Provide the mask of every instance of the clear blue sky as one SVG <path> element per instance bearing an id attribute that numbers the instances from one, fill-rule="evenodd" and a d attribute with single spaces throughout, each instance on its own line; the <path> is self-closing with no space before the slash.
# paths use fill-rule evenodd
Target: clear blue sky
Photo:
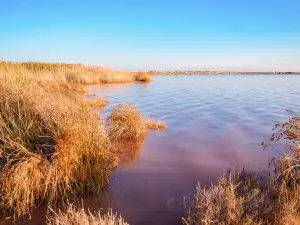
<path id="1" fill-rule="evenodd" d="M 16 61 L 78 62 L 87 64 L 108 65 L 115 68 L 132 70 L 139 69 L 205 69 L 228 70 L 279 70 L 300 71 L 300 0 L 184 0 L 180 1 L 172 0 L 105 0 L 92 1 L 62 0 L 0 0 L 0 59 Z"/>

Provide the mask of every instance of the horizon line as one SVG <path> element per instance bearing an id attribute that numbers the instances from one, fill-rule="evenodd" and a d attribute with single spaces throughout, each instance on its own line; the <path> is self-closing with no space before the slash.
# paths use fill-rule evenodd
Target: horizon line
<path id="1" fill-rule="evenodd" d="M 273 74 L 280 73 L 300 73 L 300 71 L 296 71 L 290 70 L 291 71 L 285 70 L 234 70 L 230 70 L 210 69 L 155 69 L 157 68 L 151 69 L 138 69 L 140 70 L 134 69 L 121 69 L 108 65 L 92 64 L 77 62 L 72 62 L 52 61 L 30 61 L 32 60 L 24 61 L 17 61 L 1 59 L 0 57 L 0 63 L 2 62 L 17 63 L 35 63 L 56 64 L 65 64 L 82 65 L 88 67 L 108 67 L 112 69 L 133 72 L 143 71 L 148 72 L 156 72 L 160 73 L 167 72 L 193 72 L 191 73 L 200 72 L 221 73 L 271 73 L 275 73 Z"/>

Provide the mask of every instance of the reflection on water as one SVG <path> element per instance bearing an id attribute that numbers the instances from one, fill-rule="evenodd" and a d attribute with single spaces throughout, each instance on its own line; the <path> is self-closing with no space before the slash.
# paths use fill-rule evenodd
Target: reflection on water
<path id="1" fill-rule="evenodd" d="M 208 185 L 214 182 L 229 169 L 244 165 L 250 169 L 261 172 L 266 172 L 268 160 L 275 152 L 262 150 L 260 143 L 270 137 L 275 123 L 287 120 L 289 116 L 285 109 L 297 109 L 300 105 L 299 99 L 300 89 L 300 76 L 276 75 L 248 75 L 210 76 L 163 76 L 153 77 L 153 81 L 149 84 L 113 84 L 88 87 L 88 91 L 96 93 L 97 97 L 112 101 L 102 113 L 106 117 L 109 108 L 116 104 L 130 102 L 135 105 L 146 115 L 156 119 L 165 120 L 168 126 L 167 130 L 159 133 L 149 132 L 143 141 L 115 143 L 115 148 L 121 153 L 121 167 L 112 174 L 110 186 L 105 195 L 101 194 L 83 199 L 84 207 L 89 207 L 93 210 L 110 207 L 121 214 L 130 224 L 179 224 L 183 212 L 181 203 L 182 197 L 194 192 L 197 181 L 204 185 Z M 38 217 L 42 222 L 43 214 L 42 209 L 34 211 L 33 220 L 30 224 L 44 224 L 36 222 Z M 2 224 L 12 224 L 7 222 Z"/>
<path id="2" fill-rule="evenodd" d="M 140 154 L 143 147 L 144 141 L 144 137 L 141 138 L 137 140 L 127 140 L 113 141 L 112 144 L 114 151 L 118 154 L 120 161 L 120 167 L 123 166 L 130 166 L 134 164 Z"/>

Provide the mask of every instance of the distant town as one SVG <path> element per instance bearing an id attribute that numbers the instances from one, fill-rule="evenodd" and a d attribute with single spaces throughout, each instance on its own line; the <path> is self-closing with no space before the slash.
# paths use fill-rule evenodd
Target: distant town
<path id="1" fill-rule="evenodd" d="M 231 74 L 249 74 L 253 75 L 266 74 L 264 75 L 273 74 L 300 74 L 300 72 L 282 72 L 277 71 L 261 72 L 246 72 L 228 71 L 200 71 L 202 70 L 196 71 L 181 71 L 177 70 L 179 71 L 147 71 L 149 74 L 154 75 L 206 75 Z"/>

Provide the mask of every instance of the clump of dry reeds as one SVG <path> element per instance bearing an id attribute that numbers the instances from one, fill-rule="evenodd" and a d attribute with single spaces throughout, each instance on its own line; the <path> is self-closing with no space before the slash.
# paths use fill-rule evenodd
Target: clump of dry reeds
<path id="1" fill-rule="evenodd" d="M 157 130 L 163 130 L 167 129 L 167 126 L 165 122 L 160 120 L 156 120 L 149 118 L 151 119 L 146 119 L 145 121 L 145 125 L 148 129 Z"/>
<path id="2" fill-rule="evenodd" d="M 86 101 L 86 102 L 90 107 L 95 108 L 102 108 L 106 106 L 110 101 L 106 99 L 97 99 L 99 100 L 94 100 Z"/>
<path id="3" fill-rule="evenodd" d="M 11 209 L 15 216 L 27 215 L 40 202 L 52 203 L 76 195 L 80 195 L 97 190 L 107 185 L 110 173 L 116 166 L 116 158 L 110 151 L 110 143 L 103 123 L 99 123 L 99 118 L 92 114 L 90 109 L 73 91 L 60 85 L 41 85 L 36 81 L 34 76 L 23 74 L 9 72 L 1 74 L 0 97 L 0 148 L 2 152 L 3 164 L 0 173 L 0 197 L 6 208 Z"/>
<path id="4" fill-rule="evenodd" d="M 276 141 L 285 140 L 285 148 L 282 155 L 275 157 L 271 160 L 270 164 L 274 169 L 274 174 L 272 178 L 275 184 L 272 184 L 276 189 L 278 196 L 276 203 L 276 210 L 275 214 L 278 224 L 299 224 L 300 218 L 300 118 L 296 112 L 291 111 L 293 116 L 288 122 L 280 124 L 276 124 L 275 129 L 275 133 L 271 136 L 271 141 Z"/>
<path id="5" fill-rule="evenodd" d="M 159 130 L 163 130 L 167 128 L 167 124 L 163 121 L 156 121 L 152 119 L 145 119 L 139 110 L 130 104 L 126 103 L 127 104 L 120 104 L 112 108 L 110 114 L 106 120 L 106 124 L 108 129 L 109 135 L 112 139 L 137 139 L 143 136 L 146 130 L 146 128 L 150 129 Z"/>
<path id="6" fill-rule="evenodd" d="M 245 170 L 234 175 L 231 174 L 220 179 L 218 183 L 207 189 L 202 187 L 198 184 L 196 193 L 191 202 L 187 202 L 187 208 L 186 206 L 187 216 L 182 220 L 186 224 L 204 224 L 202 225 L 213 224 L 261 224 L 260 217 L 259 219 L 261 208 L 266 194 L 263 191 L 263 187 L 253 174 L 246 174 Z"/>
<path id="7" fill-rule="evenodd" d="M 55 212 L 51 208 L 52 215 L 48 216 L 47 219 L 47 224 L 50 225 L 128 225 L 128 223 L 124 221 L 122 217 L 115 214 L 110 210 L 105 214 L 101 214 L 100 211 L 93 213 L 88 210 L 88 212 L 84 212 L 86 211 L 82 208 L 77 210 L 72 204 L 69 204 L 66 212 L 62 212 L 62 211 Z"/>
<path id="8" fill-rule="evenodd" d="M 151 82 L 151 78 L 149 74 L 146 72 L 138 72 L 136 76 L 136 81 L 145 82 Z"/>
<path id="9" fill-rule="evenodd" d="M 107 117 L 106 122 L 109 134 L 109 136 L 113 139 L 136 139 L 144 135 L 145 129 L 144 125 L 144 121 L 142 115 L 137 108 L 134 107 L 130 104 L 121 104 L 112 108 L 111 111 L 110 115 Z"/>
<path id="10" fill-rule="evenodd" d="M 284 151 L 280 157 L 276 157 L 272 159 L 271 164 L 274 168 L 274 171 L 276 175 L 276 179 L 282 180 L 283 181 L 290 185 L 296 184 L 300 182 L 300 117 L 295 116 L 291 118 L 288 122 L 280 124 L 276 124 L 274 129 L 275 131 L 271 138 L 271 141 L 279 141 L 283 139 L 286 143 Z"/>

